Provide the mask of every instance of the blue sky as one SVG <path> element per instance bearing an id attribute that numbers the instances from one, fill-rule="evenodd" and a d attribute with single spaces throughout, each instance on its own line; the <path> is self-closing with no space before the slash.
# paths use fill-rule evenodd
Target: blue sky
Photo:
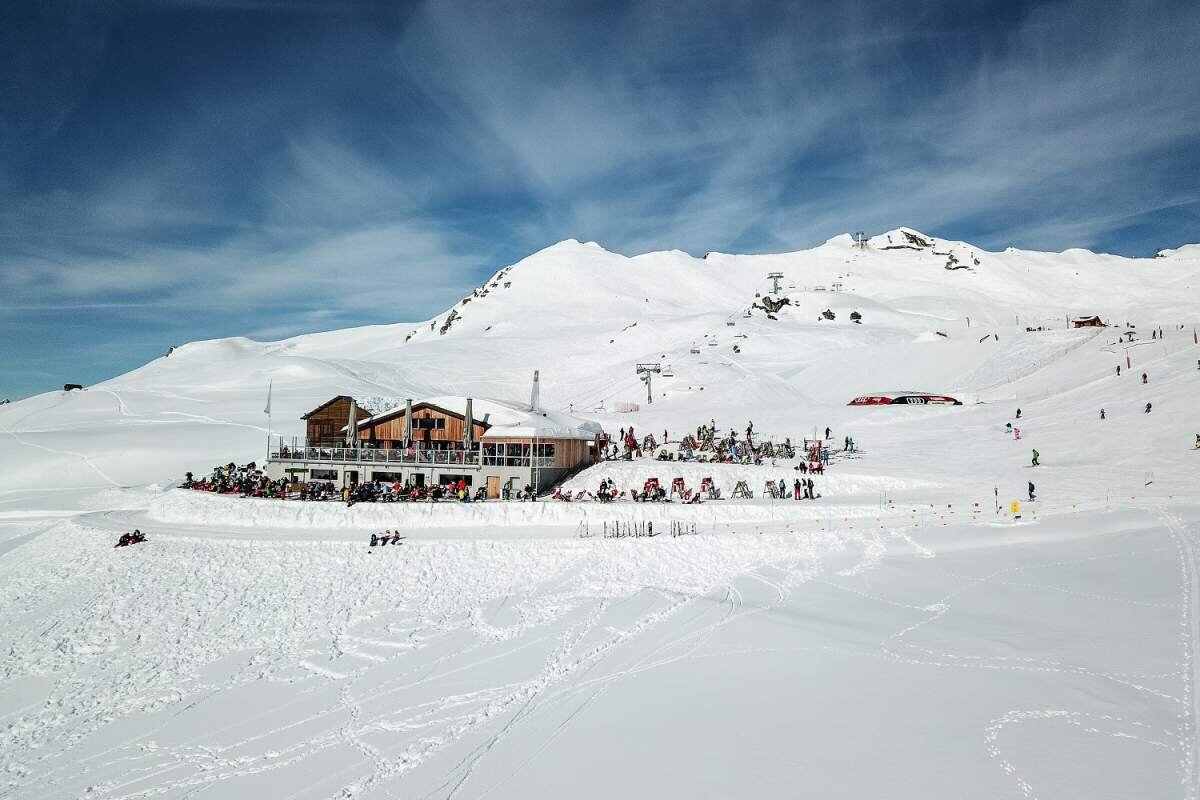
<path id="1" fill-rule="evenodd" d="M 0 10 L 0 396 L 16 398 L 71 382 L 91 383 L 133 368 L 184 341 L 232 335 L 272 338 L 357 324 L 416 320 L 434 316 L 497 268 L 565 237 L 593 240 L 625 254 L 663 249 L 763 252 L 807 248 L 841 232 L 910 226 L 989 247 L 1090 248 L 1137 256 L 1200 239 L 1200 5 L 1193 2 L 629 3 L 380 3 L 250 0 L 58 3 L 17 0 Z"/>

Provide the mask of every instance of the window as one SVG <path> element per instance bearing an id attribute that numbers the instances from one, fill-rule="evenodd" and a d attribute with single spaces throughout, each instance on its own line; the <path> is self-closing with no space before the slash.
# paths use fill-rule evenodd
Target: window
<path id="1" fill-rule="evenodd" d="M 311 480 L 338 480 L 338 474 L 336 469 L 311 469 L 309 476 Z"/>
<path id="2" fill-rule="evenodd" d="M 446 420 L 443 418 L 413 418 L 413 430 L 444 430 L 446 426 Z"/>

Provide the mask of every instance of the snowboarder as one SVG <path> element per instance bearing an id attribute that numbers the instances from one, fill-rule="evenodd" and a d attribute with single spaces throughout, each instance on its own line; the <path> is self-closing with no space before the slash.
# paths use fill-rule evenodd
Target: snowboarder
<path id="1" fill-rule="evenodd" d="M 375 547 L 378 545 L 378 541 L 379 537 L 374 533 L 372 533 L 370 539 L 369 547 Z"/>
<path id="2" fill-rule="evenodd" d="M 118 542 L 114 547 L 123 547 L 128 546 L 131 542 L 131 534 L 125 531 L 119 538 Z"/>
<path id="3" fill-rule="evenodd" d="M 1008 422 L 1007 424 L 1006 422 L 1006 433 L 1012 433 L 1013 429 L 1012 423 Z"/>
<path id="4" fill-rule="evenodd" d="M 1148 381 L 1148 377 L 1147 373 L 1142 373 L 1142 383 L 1147 385 Z"/>
<path id="5" fill-rule="evenodd" d="M 1020 408 L 1017 408 L 1015 416 L 1016 419 L 1020 419 L 1022 413 Z"/>
<path id="6" fill-rule="evenodd" d="M 1100 411 L 1100 419 L 1102 420 L 1106 419 L 1106 416 L 1105 409 L 1101 408 Z"/>
<path id="7" fill-rule="evenodd" d="M 1152 404 L 1149 402 L 1147 402 L 1144 411 L 1144 413 L 1151 413 L 1152 408 Z"/>
<path id="8" fill-rule="evenodd" d="M 1039 460 L 1040 456 L 1039 452 L 1034 448 L 1032 451 L 1032 466 L 1039 466 Z"/>
<path id="9" fill-rule="evenodd" d="M 827 439 L 831 438 L 831 428 L 827 426 L 825 430 L 825 438 Z"/>
<path id="10" fill-rule="evenodd" d="M 1035 494 L 1035 486 L 1032 482 L 1028 482 L 1028 500 L 1032 502 L 1036 499 Z"/>

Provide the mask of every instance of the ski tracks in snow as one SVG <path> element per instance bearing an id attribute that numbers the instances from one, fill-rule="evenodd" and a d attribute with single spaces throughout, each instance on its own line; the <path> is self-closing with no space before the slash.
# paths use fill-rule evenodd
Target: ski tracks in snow
<path id="1" fill-rule="evenodd" d="M 1039 720 L 1051 720 L 1070 725 L 1088 733 L 1132 741 L 1178 753 L 1186 800 L 1200 799 L 1200 744 L 1196 734 L 1200 729 L 1200 706 L 1196 698 L 1197 672 L 1196 649 L 1200 644 L 1200 616 L 1196 604 L 1200 597 L 1200 564 L 1197 560 L 1195 538 L 1179 517 L 1159 508 L 1153 511 L 1170 533 L 1178 553 L 1181 576 L 1179 639 L 1182 661 L 1174 672 L 1146 674 L 1102 671 L 1055 659 L 1034 657 L 962 654 L 923 647 L 906 640 L 910 634 L 940 621 L 953 609 L 955 599 L 968 591 L 987 584 L 1059 592 L 1090 600 L 1113 601 L 1146 608 L 1171 609 L 1176 605 L 1079 591 L 1053 585 L 1001 579 L 1005 576 L 1030 569 L 1086 563 L 1108 558 L 1129 558 L 1145 551 L 1122 552 L 1078 559 L 1005 567 L 971 580 L 956 576 L 960 585 L 937 602 L 923 609 L 928 615 L 894 633 L 879 644 L 884 655 L 896 661 L 937 667 L 1067 673 L 1113 682 L 1158 699 L 1179 710 L 1177 730 L 1158 730 L 1141 722 L 1105 714 L 1091 714 L 1065 709 L 1015 709 L 992 721 L 983 732 L 987 752 L 1014 781 L 1023 798 L 1038 797 L 1033 786 L 1003 752 L 998 741 L 1007 727 Z M 1164 678 L 1179 678 L 1183 690 L 1179 697 L 1140 682 Z M 894 602 L 868 594 L 881 602 Z"/>

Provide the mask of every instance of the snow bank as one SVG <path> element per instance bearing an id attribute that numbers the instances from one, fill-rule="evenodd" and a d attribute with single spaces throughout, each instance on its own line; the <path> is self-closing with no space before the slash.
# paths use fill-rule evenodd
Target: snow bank
<path id="1" fill-rule="evenodd" d="M 160 523 L 242 528 L 379 530 L 398 527 L 403 530 L 475 528 L 525 528 L 539 526 L 578 527 L 582 522 L 595 527 L 607 521 L 668 523 L 675 521 L 711 526 L 739 523 L 813 522 L 818 516 L 861 517 L 878 514 L 876 505 L 832 504 L 820 501 L 711 501 L 700 504 L 619 502 L 609 504 L 544 500 L 533 503 L 494 501 L 478 503 L 362 503 L 349 507 L 339 502 L 286 501 L 218 495 L 187 490 L 173 490 L 150 503 L 146 516 Z"/>

